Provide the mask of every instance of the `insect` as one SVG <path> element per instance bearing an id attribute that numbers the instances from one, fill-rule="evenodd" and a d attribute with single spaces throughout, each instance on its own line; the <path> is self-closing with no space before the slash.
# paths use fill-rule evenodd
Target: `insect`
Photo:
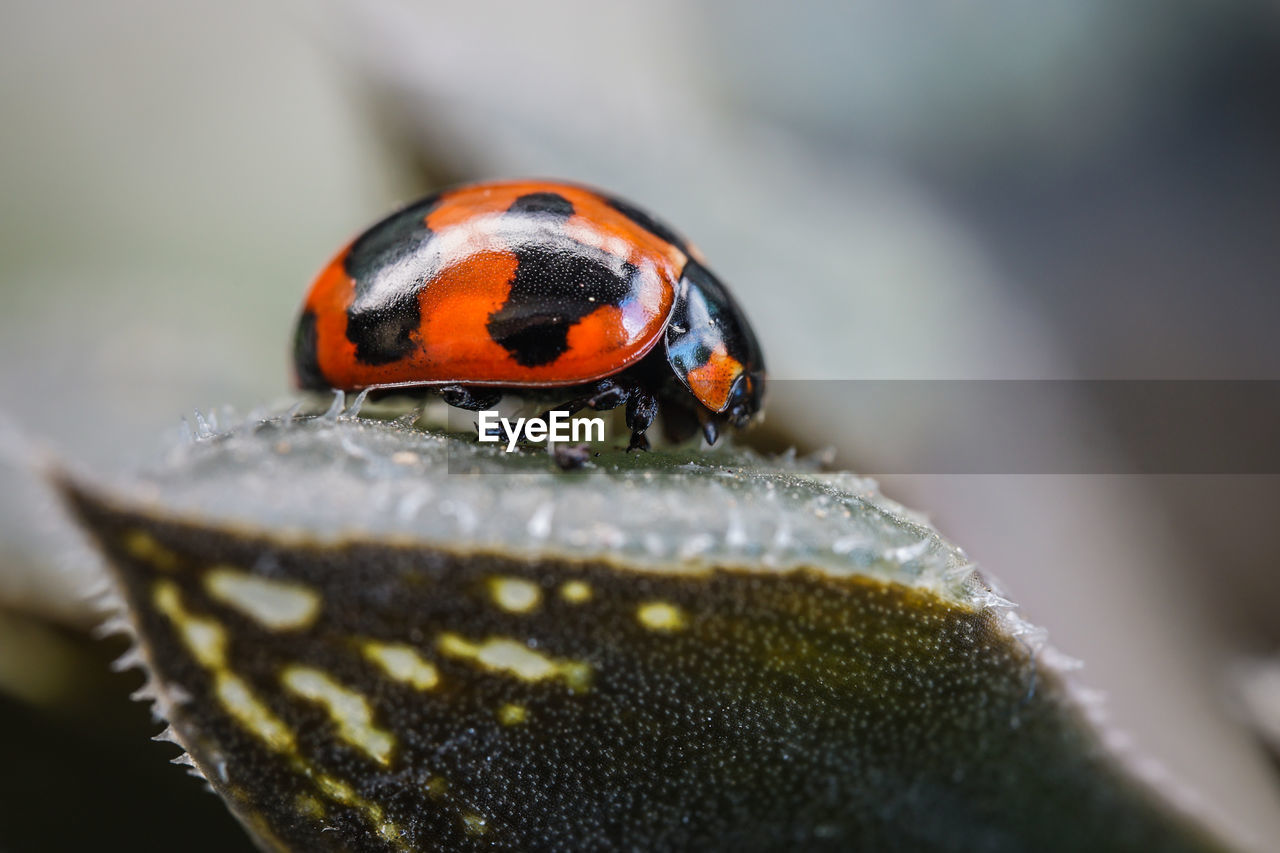
<path id="1" fill-rule="evenodd" d="M 294 370 L 299 388 L 357 390 L 425 389 L 439 394 L 449 405 L 476 411 L 491 408 L 508 392 L 560 400 L 555 410 L 610 410 L 624 405 L 631 449 L 648 449 L 646 433 L 662 408 L 664 431 L 674 441 L 701 431 L 713 445 L 724 423 L 743 428 L 761 411 L 766 372 L 759 344 L 739 305 L 693 247 L 673 231 L 630 203 L 582 186 L 539 180 L 471 184 L 428 196 L 381 220 L 340 251 L 311 285 L 295 331 Z"/>

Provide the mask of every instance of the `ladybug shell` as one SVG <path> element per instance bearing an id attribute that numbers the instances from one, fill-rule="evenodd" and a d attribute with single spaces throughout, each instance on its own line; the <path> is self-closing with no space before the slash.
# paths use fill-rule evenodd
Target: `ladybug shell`
<path id="1" fill-rule="evenodd" d="M 299 387 L 317 389 L 459 384 L 522 387 L 573 386 L 608 377 L 639 361 L 663 338 L 688 259 L 684 243 L 631 206 L 582 187 L 538 181 L 473 184 L 428 197 L 376 223 L 336 256 L 314 282 L 305 302 L 295 338 L 295 371 Z"/>

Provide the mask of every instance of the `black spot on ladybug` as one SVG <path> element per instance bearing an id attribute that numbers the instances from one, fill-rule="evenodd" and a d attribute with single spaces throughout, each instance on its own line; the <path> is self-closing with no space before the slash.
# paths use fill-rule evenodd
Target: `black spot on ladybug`
<path id="1" fill-rule="evenodd" d="M 409 355 L 418 346 L 411 336 L 420 326 L 421 313 L 418 297 L 420 287 L 408 292 L 403 292 L 375 307 L 358 310 L 353 306 L 348 312 L 347 336 L 356 346 L 356 358 L 362 362 L 373 365 L 395 362 Z"/>
<path id="2" fill-rule="evenodd" d="M 566 351 L 568 330 L 576 323 L 602 306 L 619 306 L 633 290 L 632 280 L 638 271 L 634 264 L 620 263 L 621 275 L 600 259 L 591 257 L 583 246 L 562 250 L 546 246 L 527 246 L 517 251 L 518 265 L 507 300 L 501 308 L 490 315 L 487 330 L 493 340 L 506 349 L 520 365 L 530 367 L 550 364 Z"/>
<path id="3" fill-rule="evenodd" d="M 538 192 L 524 195 L 516 199 L 509 208 L 509 212 L 518 213 L 548 214 L 561 218 L 567 218 L 573 215 L 575 211 L 573 204 L 561 195 L 551 192 Z"/>
<path id="4" fill-rule="evenodd" d="M 356 358 L 366 364 L 376 365 L 394 362 L 410 354 L 418 345 L 410 336 L 420 325 L 421 315 L 418 294 L 430 273 L 431 254 L 423 250 L 434 234 L 424 222 L 439 201 L 439 196 L 432 196 L 390 215 L 362 235 L 351 247 L 344 261 L 344 268 L 355 284 L 355 295 L 348 312 L 347 338 L 356 345 Z M 406 264 L 415 265 L 417 269 L 405 269 Z"/>
<path id="5" fill-rule="evenodd" d="M 295 332 L 294 345 L 294 363 L 299 387 L 308 390 L 323 390 L 330 388 L 330 383 L 325 378 L 318 363 L 317 348 L 316 314 L 308 310 L 301 315 Z"/>
<path id="6" fill-rule="evenodd" d="M 604 196 L 604 201 L 611 207 L 621 213 L 637 225 L 688 254 L 686 243 L 678 234 L 643 210 L 619 198 Z"/>
<path id="7" fill-rule="evenodd" d="M 345 270 L 356 283 L 358 297 L 373 284 L 379 273 L 395 266 L 398 262 L 419 252 L 421 248 L 432 237 L 432 232 L 427 226 L 425 220 L 441 199 L 436 194 L 390 215 L 369 229 L 353 243 L 344 261 Z"/>

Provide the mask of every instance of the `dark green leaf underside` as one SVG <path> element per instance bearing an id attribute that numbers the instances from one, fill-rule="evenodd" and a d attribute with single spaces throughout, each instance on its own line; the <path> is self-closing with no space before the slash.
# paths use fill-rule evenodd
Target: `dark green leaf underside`
<path id="1" fill-rule="evenodd" d="M 763 573 L 730 566 L 653 572 L 622 563 L 454 551 L 441 547 L 283 538 L 215 523 L 188 523 L 69 484 L 67 497 L 114 567 L 170 720 L 207 778 L 264 847 L 297 850 L 523 849 L 860 850 L 1203 850 L 1219 848 L 1117 767 L 1053 673 L 1045 671 L 994 615 L 889 580 L 808 568 Z M 257 612 L 241 597 L 244 578 L 266 579 L 271 607 Z"/>

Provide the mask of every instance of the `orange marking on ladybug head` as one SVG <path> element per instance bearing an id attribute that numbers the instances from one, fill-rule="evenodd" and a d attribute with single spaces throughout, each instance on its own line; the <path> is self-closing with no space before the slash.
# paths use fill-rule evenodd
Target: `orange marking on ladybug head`
<path id="1" fill-rule="evenodd" d="M 720 343 L 712 352 L 706 364 L 688 371 L 687 378 L 689 388 L 701 403 L 713 412 L 722 412 L 727 408 L 734 383 L 743 374 L 745 367 L 741 362 L 729 355 L 724 345 Z"/>

